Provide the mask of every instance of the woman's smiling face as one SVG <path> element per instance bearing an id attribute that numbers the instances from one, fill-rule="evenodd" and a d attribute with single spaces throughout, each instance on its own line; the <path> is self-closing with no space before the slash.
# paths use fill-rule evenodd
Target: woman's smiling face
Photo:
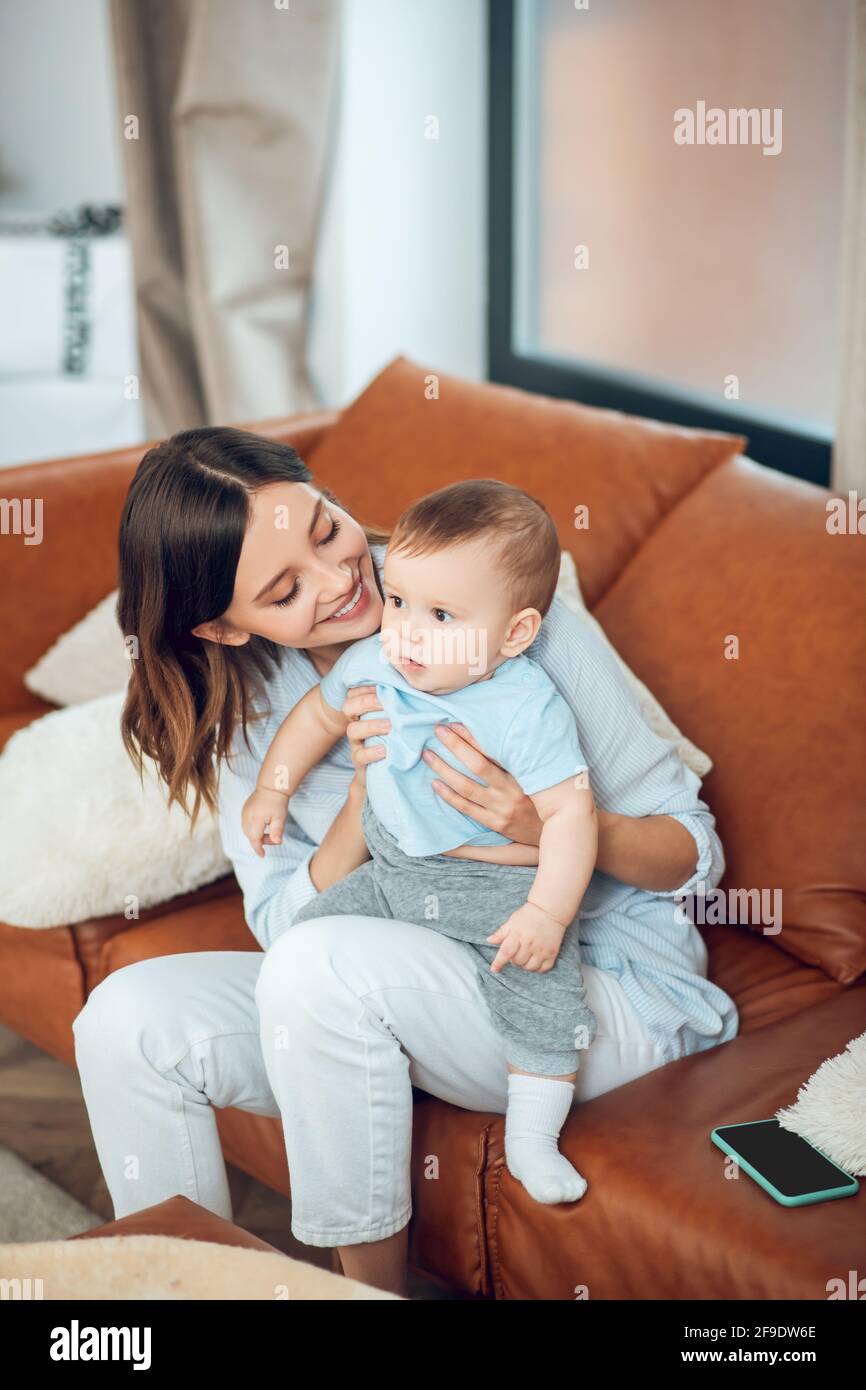
<path id="1" fill-rule="evenodd" d="M 284 646 L 309 649 L 326 648 L 358 640 L 379 630 L 383 607 L 364 530 L 355 519 L 307 483 L 273 483 L 251 495 L 251 519 L 243 541 L 231 604 L 220 620 L 200 624 L 193 632 L 202 637 L 233 645 L 243 644 L 253 633 Z"/>

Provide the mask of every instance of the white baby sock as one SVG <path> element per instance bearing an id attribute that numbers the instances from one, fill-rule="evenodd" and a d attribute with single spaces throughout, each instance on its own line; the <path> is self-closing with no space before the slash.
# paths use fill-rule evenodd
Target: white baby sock
<path id="1" fill-rule="evenodd" d="M 505 1135 L 506 1164 L 511 1174 L 522 1183 L 531 1196 L 540 1203 L 553 1204 L 578 1200 L 586 1192 L 587 1182 L 557 1148 L 559 1135 L 570 1110 L 574 1091 L 574 1083 L 545 1077 L 509 1072 Z"/>

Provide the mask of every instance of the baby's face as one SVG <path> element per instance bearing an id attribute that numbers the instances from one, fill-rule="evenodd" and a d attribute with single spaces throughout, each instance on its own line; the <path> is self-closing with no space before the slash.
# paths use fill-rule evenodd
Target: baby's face
<path id="1" fill-rule="evenodd" d="M 433 553 L 411 556 L 388 547 L 383 568 L 384 609 L 381 626 L 382 659 L 391 663 L 413 687 L 431 694 L 445 694 L 490 676 L 497 667 L 533 640 L 534 632 L 518 619 L 517 650 L 512 649 L 515 638 L 515 613 L 495 561 L 495 554 L 485 540 L 476 540 Z M 524 615 L 536 610 L 520 610 Z"/>

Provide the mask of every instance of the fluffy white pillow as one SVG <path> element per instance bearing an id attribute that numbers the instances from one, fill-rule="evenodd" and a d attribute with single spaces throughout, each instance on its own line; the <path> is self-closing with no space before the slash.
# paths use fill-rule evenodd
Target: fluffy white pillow
<path id="1" fill-rule="evenodd" d="M 800 1089 L 795 1103 L 774 1113 L 781 1127 L 806 1138 L 851 1175 L 866 1177 L 866 1125 L 863 1120 L 866 1101 L 866 1031 L 848 1042 L 844 1051 L 824 1061 Z"/>
<path id="2" fill-rule="evenodd" d="M 43 716 L 11 737 L 0 758 L 0 921 L 19 927 L 47 928 L 125 912 L 133 919 L 135 905 L 143 909 L 215 880 L 232 868 L 222 851 L 216 818 L 203 810 L 192 833 L 180 806 L 167 809 L 165 796 L 152 765 L 146 766 L 143 786 L 121 742 L 120 721 L 123 693 L 116 693 Z"/>
<path id="3" fill-rule="evenodd" d="M 701 777 L 706 776 L 713 766 L 711 759 L 679 730 L 653 695 L 631 670 L 607 638 L 602 627 L 585 606 L 573 558 L 568 552 L 561 552 L 560 575 L 557 587 L 557 595 L 575 615 L 592 626 L 612 652 L 624 674 L 636 692 L 644 717 L 652 730 L 662 738 L 675 743 L 682 762 Z"/>
<path id="4" fill-rule="evenodd" d="M 23 677 L 24 684 L 36 695 L 49 702 L 61 706 L 74 705 L 126 688 L 129 677 L 129 661 L 115 614 L 118 595 L 116 589 L 66 633 L 62 635 Z"/>

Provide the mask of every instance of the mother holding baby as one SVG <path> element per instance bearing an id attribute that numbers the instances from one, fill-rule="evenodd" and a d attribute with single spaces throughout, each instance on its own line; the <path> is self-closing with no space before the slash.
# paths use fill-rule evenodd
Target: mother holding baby
<path id="1" fill-rule="evenodd" d="M 502 1036 L 493 1025 L 473 958 L 460 942 L 418 923 L 356 914 L 297 920 L 307 904 L 369 860 L 362 824 L 367 766 L 385 755 L 389 728 L 373 686 L 350 688 L 343 709 L 349 727 L 292 795 L 282 840 L 258 855 L 242 833 L 241 816 L 274 735 L 290 710 L 324 677 L 348 646 L 379 631 L 383 616 L 381 577 L 387 537 L 360 524 L 319 484 L 291 446 L 231 428 L 207 427 L 180 433 L 146 453 L 131 484 L 121 525 L 119 622 L 139 642 L 122 721 L 127 749 L 154 759 L 173 800 L 218 808 L 223 843 L 242 889 L 246 920 L 262 951 L 198 951 L 144 960 L 113 972 L 94 989 L 74 1024 L 76 1058 L 100 1162 L 118 1218 L 180 1193 L 229 1220 L 233 1214 L 213 1107 L 281 1117 L 291 1178 L 293 1235 L 307 1244 L 338 1248 L 344 1273 L 378 1287 L 405 1294 L 413 1086 L 466 1109 L 506 1113 L 508 1074 Z M 697 777 L 649 727 L 608 646 L 555 597 L 525 654 L 546 672 L 569 707 L 590 774 L 598 818 L 597 866 L 581 906 L 579 934 L 586 1002 L 598 1028 L 576 1074 L 574 1104 L 589 1099 L 682 1056 L 725 1042 L 738 1032 L 733 1000 L 706 978 L 707 952 L 698 929 L 675 910 L 675 898 L 722 878 L 723 853 Z M 462 849 L 463 857 L 524 866 L 536 864 L 543 821 L 512 775 L 485 754 L 485 728 L 439 727 L 435 734 L 449 761 L 429 748 L 424 754 L 437 795 L 501 841 Z"/>

